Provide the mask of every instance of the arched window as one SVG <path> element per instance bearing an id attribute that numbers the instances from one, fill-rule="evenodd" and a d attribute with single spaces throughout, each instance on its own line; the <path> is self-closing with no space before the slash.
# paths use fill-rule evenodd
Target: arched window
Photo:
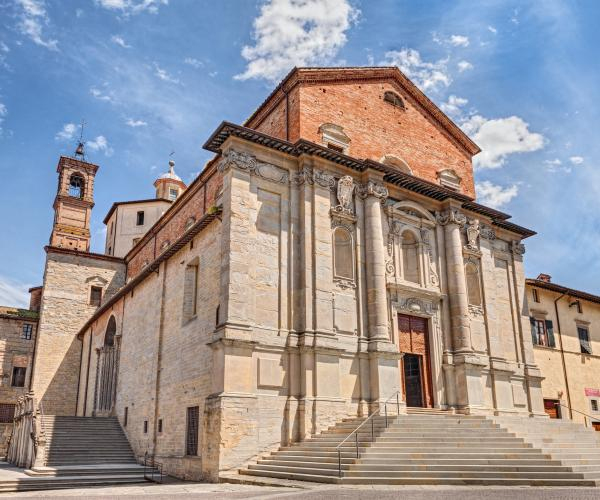
<path id="1" fill-rule="evenodd" d="M 420 283 L 419 254 L 419 244 L 414 234 L 410 231 L 405 231 L 402 235 L 402 263 L 403 279 L 406 281 L 418 284 Z"/>
<path id="2" fill-rule="evenodd" d="M 387 154 L 381 158 L 380 163 L 391 166 L 400 171 L 404 173 L 412 175 L 412 171 L 407 162 L 395 155 L 391 154 Z"/>
<path id="3" fill-rule="evenodd" d="M 334 242 L 334 276 L 340 278 L 351 280 L 354 280 L 353 247 L 353 243 L 351 234 L 346 228 L 339 227 L 334 230 L 333 236 Z"/>
<path id="4" fill-rule="evenodd" d="M 69 189 L 69 196 L 82 199 L 84 196 L 84 178 L 79 174 L 74 174 L 70 176 Z"/>
<path id="5" fill-rule="evenodd" d="M 469 305 L 481 307 L 482 303 L 481 287 L 480 283 L 479 268 L 475 263 L 470 262 L 465 265 L 466 282 L 467 286 L 468 301 Z"/>
<path id="6" fill-rule="evenodd" d="M 116 334 L 116 321 L 114 316 L 111 316 L 109 320 L 105 334 L 104 343 L 104 347 L 114 347 L 114 338 Z"/>
<path id="7" fill-rule="evenodd" d="M 401 97 L 397 94 L 391 91 L 386 91 L 384 94 L 384 101 L 396 107 L 403 109 L 405 109 L 404 103 Z"/>

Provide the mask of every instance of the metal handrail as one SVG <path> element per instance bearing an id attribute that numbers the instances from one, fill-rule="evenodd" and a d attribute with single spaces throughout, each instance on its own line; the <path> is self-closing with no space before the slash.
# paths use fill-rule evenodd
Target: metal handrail
<path id="1" fill-rule="evenodd" d="M 394 396 L 396 398 L 397 414 L 398 416 L 400 413 L 400 390 L 397 390 L 381 404 L 380 405 L 377 410 L 372 413 L 337 446 L 336 448 L 338 455 L 338 473 L 340 478 L 343 478 L 341 459 L 341 448 L 353 434 L 355 438 L 356 458 L 359 459 L 360 455 L 358 437 L 358 432 L 367 422 L 371 421 L 371 442 L 374 442 L 375 438 L 374 433 L 374 422 L 373 418 L 381 413 L 381 405 L 384 407 L 385 421 L 385 428 L 388 428 L 388 422 L 387 405 Z"/>
<path id="2" fill-rule="evenodd" d="M 159 483 L 163 483 L 163 464 L 155 461 L 154 457 L 150 457 L 146 450 L 144 457 L 144 478 L 153 482 Z M 155 474 L 159 476 L 155 479 Z M 151 472 L 148 475 L 148 469 Z"/>
<path id="3" fill-rule="evenodd" d="M 590 423 L 594 420 L 600 420 L 600 416 L 594 417 L 581 411 L 577 410 L 557 401 L 554 406 L 561 406 L 580 414 L 584 416 L 584 422 L 586 427 L 588 427 L 588 424 L 587 419 L 590 419 Z"/>

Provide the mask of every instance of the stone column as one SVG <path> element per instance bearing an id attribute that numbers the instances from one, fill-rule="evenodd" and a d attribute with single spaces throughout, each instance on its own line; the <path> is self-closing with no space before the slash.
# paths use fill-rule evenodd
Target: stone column
<path id="1" fill-rule="evenodd" d="M 387 197 L 389 191 L 382 185 L 370 180 L 362 188 L 360 194 L 364 199 L 365 223 L 367 287 L 368 329 L 370 341 L 389 341 L 386 278 L 384 246 L 383 238 L 381 202 Z"/>
<path id="2" fill-rule="evenodd" d="M 387 398 L 393 397 L 395 393 L 401 389 L 400 380 L 399 361 L 401 356 L 398 351 L 398 347 L 391 341 L 389 333 L 388 299 L 386 281 L 385 258 L 385 247 L 383 239 L 382 209 L 380 204 L 388 197 L 388 191 L 382 183 L 369 179 L 366 183 L 359 187 L 358 194 L 364 200 L 366 276 L 367 294 L 368 344 L 369 390 L 369 404 L 371 412 L 375 411 Z M 400 412 L 405 412 L 405 406 L 401 405 Z"/>
<path id="3" fill-rule="evenodd" d="M 451 322 L 451 331 L 452 343 L 455 353 L 472 352 L 468 303 L 461 236 L 460 232 L 461 228 L 466 222 L 466 216 L 452 206 L 437 215 L 438 224 L 445 226 L 445 242 L 447 273 L 448 292 Z"/>

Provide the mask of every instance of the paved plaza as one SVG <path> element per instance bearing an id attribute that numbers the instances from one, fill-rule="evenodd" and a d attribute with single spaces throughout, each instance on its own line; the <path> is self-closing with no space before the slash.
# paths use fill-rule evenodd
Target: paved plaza
<path id="1" fill-rule="evenodd" d="M 600 490 L 592 488 L 549 488 L 509 487 L 505 488 L 489 487 L 457 487 L 425 486 L 417 487 L 387 486 L 353 486 L 343 487 L 327 485 L 307 485 L 302 488 L 292 487 L 261 486 L 240 484 L 187 483 L 177 482 L 172 484 L 78 489 L 3 494 L 3 498 L 43 498 L 58 499 L 62 498 L 70 500 L 88 498 L 125 498 L 129 500 L 146 499 L 157 500 L 178 498 L 185 499 L 270 499 L 283 498 L 291 500 L 296 499 L 388 499 L 431 500 L 460 495 L 461 500 L 478 500 L 482 499 L 509 500 L 588 500 L 600 498 Z"/>

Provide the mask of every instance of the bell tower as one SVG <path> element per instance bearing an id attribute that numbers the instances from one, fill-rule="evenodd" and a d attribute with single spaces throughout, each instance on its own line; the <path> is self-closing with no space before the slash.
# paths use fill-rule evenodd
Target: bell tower
<path id="1" fill-rule="evenodd" d="M 99 167 L 86 161 L 83 150 L 83 145 L 80 141 L 74 157 L 61 156 L 57 165 L 58 179 L 58 187 L 53 207 L 55 212 L 53 227 L 50 239 L 50 246 L 88 252 L 90 247 L 90 226 L 91 212 L 94 205 L 93 196 L 93 191 L 95 175 Z"/>

